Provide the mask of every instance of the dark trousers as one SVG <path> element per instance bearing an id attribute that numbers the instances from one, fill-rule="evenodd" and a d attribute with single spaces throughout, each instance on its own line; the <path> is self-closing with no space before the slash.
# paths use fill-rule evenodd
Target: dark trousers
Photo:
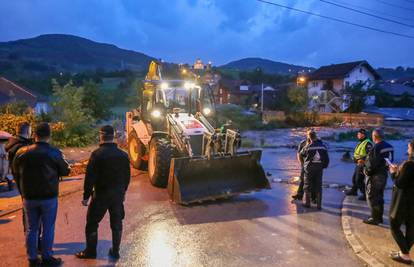
<path id="1" fill-rule="evenodd" d="M 23 205 L 25 214 L 26 224 L 26 246 L 28 259 L 32 260 L 37 258 L 38 249 L 38 238 L 40 225 L 42 225 L 43 230 L 42 237 L 42 257 L 45 259 L 51 257 L 53 253 L 52 251 L 54 240 L 55 224 L 57 212 L 58 202 L 57 198 L 51 198 L 53 199 L 41 200 L 29 200 L 23 199 Z"/>
<path id="2" fill-rule="evenodd" d="M 366 192 L 367 200 L 368 204 L 371 209 L 371 216 L 374 220 L 378 221 L 382 221 L 384 209 L 384 192 L 386 185 L 387 178 L 387 174 L 376 174 L 370 177 L 367 177 Z"/>
<path id="3" fill-rule="evenodd" d="M 122 221 L 125 215 L 123 203 L 123 198 L 115 198 L 109 199 L 101 198 L 97 198 L 93 197 L 91 202 L 88 208 L 87 215 L 87 221 L 85 230 L 87 247 L 86 250 L 90 253 L 96 253 L 96 249 L 98 237 L 98 230 L 99 224 L 105 215 L 107 211 L 109 211 L 110 219 L 110 226 L 112 231 L 113 243 L 113 249 L 119 250 L 119 245 L 121 240 L 122 226 Z"/>
<path id="4" fill-rule="evenodd" d="M 363 165 L 361 166 L 357 164 L 355 168 L 354 173 L 352 179 L 352 189 L 350 189 L 354 192 L 356 192 L 359 190 L 364 196 L 366 192 L 365 183 L 365 176 L 363 172 L 364 167 Z"/>
<path id="5" fill-rule="evenodd" d="M 414 243 L 414 214 L 406 214 L 408 215 L 402 218 L 390 218 L 390 227 L 391 233 L 394 239 L 398 245 L 402 253 L 407 254 L 409 254 L 410 250 Z M 405 235 L 402 231 L 401 228 L 402 224 L 405 224 Z"/>
<path id="6" fill-rule="evenodd" d="M 319 195 L 321 199 L 322 191 L 322 183 L 323 169 L 310 169 L 304 171 L 304 191 L 306 194 L 310 194 L 311 198 L 316 199 Z"/>
<path id="7" fill-rule="evenodd" d="M 301 171 L 299 179 L 299 185 L 297 191 L 297 196 L 298 196 L 302 197 L 304 193 L 304 169 L 302 165 L 301 170 Z"/>

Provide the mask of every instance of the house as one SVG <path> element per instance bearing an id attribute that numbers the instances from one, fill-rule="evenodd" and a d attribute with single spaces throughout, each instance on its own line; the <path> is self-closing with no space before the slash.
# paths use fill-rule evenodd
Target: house
<path id="1" fill-rule="evenodd" d="M 410 87 L 410 86 L 398 83 L 394 83 L 389 82 L 385 83 L 380 83 L 376 86 L 393 97 L 395 101 L 399 101 L 402 97 L 407 96 L 414 102 L 414 87 Z"/>
<path id="2" fill-rule="evenodd" d="M 346 94 L 346 89 L 358 83 L 362 84 L 363 88 L 368 89 L 375 81 L 380 79 L 379 75 L 371 65 L 366 61 L 355 61 L 346 63 L 327 65 L 329 66 L 323 66 L 311 73 L 306 77 L 302 76 L 298 77 L 298 84 L 304 83 L 307 88 L 310 99 L 310 108 L 313 109 L 324 112 L 338 112 L 346 110 L 348 108 L 350 96 Z"/>
<path id="3" fill-rule="evenodd" d="M 217 104 L 232 104 L 259 109 L 261 108 L 262 90 L 262 84 L 258 84 L 254 85 L 246 81 L 233 80 L 221 79 L 219 86 L 219 90 L 217 96 L 215 96 Z M 280 99 L 279 94 L 280 90 L 276 88 L 269 84 L 263 84 L 263 110 L 273 110 L 277 106 Z"/>
<path id="4" fill-rule="evenodd" d="M 49 107 L 47 103 L 47 99 L 41 96 L 39 96 L 30 91 L 3 77 L 0 77 L 0 105 L 16 102 L 25 102 L 36 114 L 45 113 L 49 112 Z"/>

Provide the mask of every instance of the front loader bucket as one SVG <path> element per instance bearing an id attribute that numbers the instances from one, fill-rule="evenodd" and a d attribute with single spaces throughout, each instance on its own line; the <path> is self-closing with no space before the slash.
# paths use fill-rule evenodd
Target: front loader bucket
<path id="1" fill-rule="evenodd" d="M 216 157 L 211 159 L 199 158 L 172 158 L 168 184 L 168 191 L 172 200 L 177 203 L 186 204 L 208 200 L 222 198 L 246 192 L 271 188 L 268 180 L 260 163 L 261 150 L 238 153 L 236 156 L 230 156 Z"/>

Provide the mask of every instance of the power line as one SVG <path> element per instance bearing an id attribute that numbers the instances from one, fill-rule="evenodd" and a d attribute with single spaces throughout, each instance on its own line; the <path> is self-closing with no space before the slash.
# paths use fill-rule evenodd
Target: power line
<path id="1" fill-rule="evenodd" d="M 369 13 L 352 8 L 342 5 L 328 1 L 324 0 L 319 0 L 322 2 L 339 7 L 345 9 L 350 10 L 354 12 L 362 14 L 379 19 L 397 24 L 402 25 L 409 27 L 414 28 L 414 25 L 401 22 L 391 19 L 390 19 L 380 16 L 370 13 Z"/>
<path id="2" fill-rule="evenodd" d="M 414 11 L 414 9 L 412 8 L 402 6 L 393 4 L 382 0 L 376 0 L 376 1 L 386 5 L 401 9 L 406 10 Z"/>
<path id="3" fill-rule="evenodd" d="M 407 38 L 414 39 L 414 36 L 389 31 L 364 25 L 351 22 L 345 20 L 332 17 L 316 13 L 291 7 L 263 0 L 257 0 L 255 1 L 261 2 L 267 4 L 276 6 L 291 10 L 310 15 L 338 22 L 345 24 L 351 25 L 362 28 L 368 29 L 374 31 L 393 35 Z"/>
<path id="4" fill-rule="evenodd" d="M 389 14 L 376 10 L 372 9 L 362 6 L 354 4 L 343 2 L 336 0 L 333 1 L 336 3 L 337 3 L 350 6 L 361 9 L 368 11 L 373 12 L 380 14 L 381 14 L 384 16 L 390 17 L 403 20 L 410 21 L 414 22 L 413 18 L 402 17 Z"/>

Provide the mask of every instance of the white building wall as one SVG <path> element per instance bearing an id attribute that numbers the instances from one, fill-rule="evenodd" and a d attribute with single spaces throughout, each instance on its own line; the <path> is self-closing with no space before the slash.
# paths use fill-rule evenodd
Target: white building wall
<path id="1" fill-rule="evenodd" d="M 376 80 L 375 79 L 374 75 L 365 67 L 363 66 L 359 66 L 352 70 L 349 74 L 344 80 L 344 88 L 348 83 L 350 87 L 351 86 L 359 82 L 365 83 L 365 84 L 364 88 L 367 89 L 372 82 Z"/>
<path id="2" fill-rule="evenodd" d="M 321 94 L 321 90 L 325 81 L 321 80 L 316 80 L 318 81 L 310 81 L 308 84 L 308 88 L 309 96 L 319 95 Z"/>

